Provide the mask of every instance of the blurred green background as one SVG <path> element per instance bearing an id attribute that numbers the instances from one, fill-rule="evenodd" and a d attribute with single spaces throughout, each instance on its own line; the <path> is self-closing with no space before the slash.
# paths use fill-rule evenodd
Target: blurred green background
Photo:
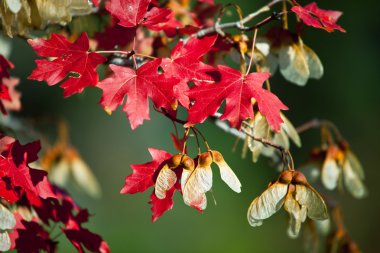
<path id="1" fill-rule="evenodd" d="M 259 163 L 253 164 L 250 159 L 242 160 L 240 156 L 240 146 L 235 154 L 231 150 L 235 139 L 209 123 L 202 124 L 201 128 L 211 146 L 220 151 L 241 180 L 243 186 L 241 195 L 234 193 L 220 180 L 219 173 L 215 170 L 213 193 L 218 204 L 214 207 L 210 194 L 208 209 L 202 214 L 186 206 L 178 193 L 174 199 L 174 209 L 168 212 L 155 223 L 151 223 L 151 212 L 148 203 L 150 190 L 143 194 L 129 195 L 119 194 L 126 175 L 132 173 L 128 165 L 150 161 L 148 146 L 174 152 L 169 133 L 173 131 L 171 123 L 156 113 L 151 111 L 151 120 L 133 132 L 124 114 L 120 109 L 109 117 L 98 104 L 101 93 L 96 89 L 86 89 L 85 95 L 76 95 L 64 100 L 59 86 L 49 87 L 44 83 L 33 82 L 26 79 L 34 67 L 35 54 L 24 41 L 15 39 L 11 59 L 16 67 L 11 74 L 23 79 L 19 88 L 22 92 L 23 116 L 57 115 L 65 118 L 70 125 L 71 141 L 94 171 L 100 181 L 103 191 L 103 198 L 93 200 L 73 189 L 68 189 L 82 207 L 87 207 L 93 215 L 88 227 L 101 234 L 109 244 L 113 252 L 189 252 L 193 253 L 232 252 L 303 252 L 302 237 L 293 241 L 286 236 L 287 215 L 283 210 L 269 219 L 259 228 L 251 228 L 246 221 L 246 211 L 253 198 L 263 191 L 269 181 L 277 177 L 276 171 L 269 166 L 267 159 L 260 159 Z M 366 171 L 366 184 L 371 192 L 365 200 L 355 200 L 349 194 L 340 197 L 348 230 L 364 252 L 380 252 L 379 231 L 380 226 L 378 177 L 380 177 L 379 162 L 380 120 L 378 111 L 380 107 L 379 88 L 380 73 L 378 69 L 380 37 L 377 7 L 373 5 L 352 1 L 318 1 L 321 8 L 342 10 L 344 14 L 338 23 L 347 30 L 346 34 L 336 32 L 332 34 L 316 29 L 307 29 L 303 41 L 317 52 L 325 68 L 325 76 L 319 81 L 309 81 L 306 87 L 302 88 L 288 83 L 277 73 L 272 83 L 274 91 L 290 109 L 286 114 L 296 126 L 315 117 L 330 119 L 336 123 L 361 161 Z M 313 131 L 302 136 L 304 145 L 302 149 L 292 148 L 297 165 L 305 160 L 311 147 L 318 144 L 318 131 Z M 246 14 L 263 5 L 264 1 L 241 1 L 235 1 L 242 6 Z M 68 244 L 64 244 L 59 252 L 74 252 L 73 248 Z"/>

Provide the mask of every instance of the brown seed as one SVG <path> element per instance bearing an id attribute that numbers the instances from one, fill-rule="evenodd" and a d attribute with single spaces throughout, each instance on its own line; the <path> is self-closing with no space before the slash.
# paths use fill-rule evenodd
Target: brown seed
<path id="1" fill-rule="evenodd" d="M 290 181 L 291 183 L 293 177 L 293 173 L 290 171 L 286 171 L 282 172 L 279 178 L 279 182 L 283 183 L 284 184 L 290 184 Z"/>
<path id="2" fill-rule="evenodd" d="M 174 155 L 171 160 L 171 164 L 170 162 L 169 166 L 174 168 L 179 166 L 181 162 L 182 155 L 180 154 L 176 154 L 178 155 Z"/>
<path id="3" fill-rule="evenodd" d="M 293 179 L 292 181 L 296 184 L 300 184 L 304 185 L 307 184 L 307 180 L 305 176 L 301 172 L 295 171 L 293 175 Z"/>
<path id="4" fill-rule="evenodd" d="M 203 167 L 205 167 L 210 166 L 213 160 L 211 155 L 210 152 L 204 152 L 206 153 L 202 153 L 199 158 L 199 165 Z"/>
<path id="5" fill-rule="evenodd" d="M 182 159 L 182 167 L 183 165 L 184 169 L 193 170 L 194 168 L 194 163 L 193 158 L 192 160 L 189 156 L 185 155 L 184 155 Z"/>
<path id="6" fill-rule="evenodd" d="M 216 151 L 211 151 L 212 155 L 214 161 L 218 163 L 219 162 L 224 160 L 224 159 L 220 152 Z"/>

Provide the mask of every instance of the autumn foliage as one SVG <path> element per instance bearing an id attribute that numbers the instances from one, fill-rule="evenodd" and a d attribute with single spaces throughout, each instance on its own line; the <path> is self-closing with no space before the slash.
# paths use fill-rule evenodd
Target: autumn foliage
<path id="1" fill-rule="evenodd" d="M 339 206 L 331 203 L 311 185 L 318 179 L 329 191 L 344 186 L 356 198 L 365 197 L 364 173 L 358 160 L 334 124 L 324 120 L 315 120 L 295 129 L 284 114 L 289 108 L 281 100 L 281 95 L 271 92 L 271 78 L 278 70 L 287 81 L 303 87 L 310 78 L 319 79 L 324 73 L 323 65 L 315 52 L 302 41 L 303 29 L 316 28 L 330 32 L 346 32 L 337 22 L 342 12 L 320 9 L 315 2 L 304 5 L 294 1 L 274 0 L 251 14 L 242 15 L 241 9 L 234 5 L 223 6 L 211 0 L 185 1 L 128 0 L 80 1 L 62 1 L 57 5 L 42 0 L 27 1 L 16 0 L 3 2 L 0 7 L 2 29 L 8 37 L 21 36 L 37 54 L 36 66 L 27 78 L 62 87 L 64 98 L 87 91 L 87 87 L 94 87 L 101 90 L 100 106 L 109 114 L 121 107 L 130 123 L 131 128 L 135 129 L 149 120 L 151 113 L 158 113 L 174 124 L 175 130 L 171 140 L 178 152 L 149 148 L 152 161 L 131 165 L 132 173 L 126 177 L 120 194 L 135 194 L 149 190 L 153 222 L 173 207 L 173 194 L 181 195 L 185 204 L 201 212 L 207 208 L 207 195 L 219 173 L 222 181 L 237 194 L 241 191 L 241 183 L 221 153 L 210 144 L 197 126 L 208 120 L 244 141 L 243 154 L 252 153 L 254 163 L 261 156 L 269 157 L 279 170 L 279 177 L 250 204 L 247 215 L 249 225 L 259 226 L 282 207 L 289 213 L 288 235 L 293 238 L 299 235 L 302 223 L 313 224 L 314 231 L 304 230 L 322 236 L 330 233 L 333 240 L 327 241 L 328 248 L 342 247 L 343 243 L 354 243 L 342 226 Z M 67 180 L 73 180 L 91 196 L 100 196 L 100 188 L 96 179 L 75 148 L 70 145 L 66 123 L 62 121 L 57 123 L 58 135 L 56 144 L 41 148 L 39 141 L 23 145 L 16 139 L 4 134 L 0 138 L 0 251 L 15 249 L 21 252 L 54 252 L 59 248 L 50 228 L 58 224 L 59 229 L 79 252 L 110 252 L 107 243 L 98 235 L 83 227 L 90 217 L 89 211 L 80 207 L 64 189 Z M 311 152 L 310 163 L 318 162 L 321 166 L 313 167 L 319 178 L 306 178 L 309 168 L 296 168 L 290 149 L 290 140 L 297 146 L 301 146 L 300 133 L 313 128 L 321 129 L 322 143 Z M 5 56 L 0 55 L 0 107 L 4 118 L 9 112 L 20 110 L 20 95 L 14 88 L 20 81 L 10 76 L 9 71 L 15 67 Z M 90 16 L 99 21 L 100 26 L 87 33 L 74 26 Z M 328 220 L 330 210 L 335 210 L 331 220 L 334 225 L 330 231 L 315 231 L 315 224 Z M 240 16 L 239 21 L 224 23 L 221 20 L 227 8 L 235 9 Z M 197 155 L 192 156 L 188 146 L 189 141 L 197 144 Z M 101 77 L 99 69 L 106 69 L 106 75 Z"/>

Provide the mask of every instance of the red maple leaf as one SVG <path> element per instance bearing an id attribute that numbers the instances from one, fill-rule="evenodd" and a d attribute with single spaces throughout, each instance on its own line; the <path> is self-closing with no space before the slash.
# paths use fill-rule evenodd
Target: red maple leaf
<path id="1" fill-rule="evenodd" d="M 87 249 L 92 252 L 109 253 L 110 251 L 108 244 L 102 239 L 102 237 L 92 232 L 87 229 L 83 228 L 74 220 L 70 219 L 65 228 L 62 229 L 66 236 L 78 251 L 78 253 L 84 253 L 86 252 L 83 247 Z"/>
<path id="2" fill-rule="evenodd" d="M 172 155 L 163 150 L 149 148 L 149 151 L 152 157 L 153 161 L 143 164 L 131 165 L 133 172 L 131 175 L 127 176 L 125 180 L 125 184 L 121 191 L 122 194 L 133 194 L 139 192 L 144 192 L 150 187 L 155 185 L 155 177 L 167 161 L 168 159 L 172 158 Z M 180 191 L 180 185 L 178 180 L 175 185 L 170 189 L 166 192 L 166 196 L 164 199 L 160 199 L 155 195 L 155 191 L 153 189 L 152 195 L 151 193 L 149 204 L 151 204 L 152 216 L 152 221 L 154 222 L 167 211 L 172 209 L 174 204 L 172 198 L 174 194 L 175 190 Z M 181 178 L 181 170 L 176 170 L 177 178 Z"/>
<path id="3" fill-rule="evenodd" d="M 346 32 L 343 28 L 336 23 L 339 18 L 343 13 L 339 11 L 327 10 L 319 9 L 316 3 L 312 2 L 304 7 L 300 6 L 293 6 L 291 10 L 296 13 L 299 17 L 306 25 L 311 26 L 317 28 L 323 29 L 329 32 L 333 32 L 334 30 L 338 30 L 342 32 Z"/>
<path id="4" fill-rule="evenodd" d="M 226 106 L 221 118 L 222 120 L 227 119 L 230 123 L 232 127 L 240 128 L 242 121 L 248 118 L 253 118 L 253 112 L 252 99 L 256 100 L 260 112 L 265 115 L 269 123 L 274 130 L 279 131 L 282 120 L 280 116 L 280 110 L 286 110 L 287 108 L 274 94 L 262 88 L 262 83 L 269 78 L 270 73 L 252 73 L 246 76 L 242 75 L 239 71 L 226 66 L 219 65 L 218 69 L 221 75 L 221 82 L 214 84 L 204 84 L 195 87 L 188 92 L 190 98 L 195 101 L 194 105 L 190 108 L 187 126 L 203 122 L 207 117 L 216 113 L 224 100 L 226 100 Z"/>
<path id="5" fill-rule="evenodd" d="M 156 171 L 162 166 L 163 162 L 171 158 L 172 156 L 171 154 L 163 150 L 153 149 L 155 148 L 148 148 L 149 152 L 152 157 L 152 161 L 144 164 L 131 165 L 133 172 L 131 175 L 127 176 L 125 180 L 125 184 L 121 191 L 122 194 L 133 194 L 139 192 L 143 192 L 150 187 L 154 185 L 153 177 Z"/>
<path id="6" fill-rule="evenodd" d="M 34 218 L 29 221 L 25 220 L 20 213 L 16 212 L 14 214 L 16 221 L 16 225 L 12 232 L 9 233 L 11 241 L 11 250 L 15 249 L 19 252 L 23 253 L 30 252 L 39 252 L 43 251 L 48 252 L 56 252 L 56 243 L 50 237 L 49 233 L 38 223 L 38 219 Z"/>
<path id="7" fill-rule="evenodd" d="M 133 42 L 134 37 L 136 34 L 136 28 L 128 28 L 121 26 L 116 23 L 115 19 L 112 19 L 111 22 L 110 26 L 106 27 L 104 31 L 100 33 L 95 33 L 95 37 L 98 43 L 98 47 L 108 50 L 112 50 L 116 47 L 114 46 L 123 47 Z"/>
<path id="8" fill-rule="evenodd" d="M 171 13 L 171 9 L 153 7 L 148 11 L 149 3 L 150 5 L 151 0 L 111 0 L 107 2 L 105 7 L 112 15 L 120 20 L 118 24 L 125 27 L 134 27 L 139 25 L 143 25 L 150 29 L 155 30 L 160 30 L 160 25 L 168 21 Z"/>
<path id="9" fill-rule="evenodd" d="M 0 160 L 0 181 L 3 181 L 7 185 L 13 190 L 20 199 L 25 192 L 27 198 L 31 204 L 37 206 L 41 205 L 41 199 L 56 198 L 47 179 L 47 174 L 45 171 L 29 168 L 28 163 L 35 161 L 37 157 L 37 154 L 40 148 L 39 141 L 22 146 L 18 141 L 8 144 L 6 149 L 1 153 Z M 0 192 L 0 196 L 12 196 L 7 192 Z"/>
<path id="10" fill-rule="evenodd" d="M 151 194 L 149 204 L 153 205 L 152 206 L 151 208 L 152 214 L 152 222 L 154 222 L 167 211 L 172 209 L 174 205 L 173 199 L 172 198 L 176 189 L 176 186 L 173 186 L 171 189 L 166 192 L 166 196 L 164 199 L 160 199 L 156 197 L 154 190 Z"/>
<path id="11" fill-rule="evenodd" d="M 8 69 L 13 69 L 14 67 L 14 65 L 6 58 L 2 55 L 0 53 L 0 82 L 5 77 L 9 78 L 9 74 Z"/>
<path id="12" fill-rule="evenodd" d="M 192 81 L 197 85 L 203 81 L 210 81 L 214 80 L 206 73 L 215 69 L 214 68 L 201 62 L 200 58 L 208 52 L 209 52 L 213 44 L 215 43 L 217 36 L 208 36 L 201 39 L 192 36 L 185 45 L 183 41 L 181 41 L 171 50 L 170 58 L 166 58 L 162 60 L 162 67 L 167 74 L 177 77 L 181 80 L 175 91 L 175 96 L 182 106 L 188 108 L 190 100 L 185 94 L 189 90 L 187 82 Z"/>
<path id="13" fill-rule="evenodd" d="M 185 44 L 182 40 L 174 47 L 170 54 L 170 58 L 163 59 L 162 66 L 164 70 L 172 75 L 176 75 L 181 79 L 185 79 L 186 81 L 207 80 L 213 80 L 205 72 L 215 69 L 203 63 L 199 59 L 208 52 L 209 52 L 216 40 L 217 36 L 207 36 L 199 40 L 197 37 L 191 37 Z"/>
<path id="14" fill-rule="evenodd" d="M 103 90 L 102 97 L 100 103 L 106 111 L 111 112 L 115 110 L 119 105 L 123 104 L 124 98 L 127 94 L 128 96 L 127 100 L 123 107 L 130 121 L 132 129 L 134 129 L 143 123 L 143 120 L 149 120 L 149 106 L 148 97 L 151 98 L 156 107 L 160 108 L 171 109 L 175 103 L 174 86 L 180 81 L 173 77 L 167 78 L 166 75 L 158 73 L 158 68 L 161 63 L 161 59 L 157 59 L 144 64 L 135 71 L 130 68 L 110 64 L 110 67 L 114 74 L 100 82 L 99 81 L 98 87 Z"/>
<path id="15" fill-rule="evenodd" d="M 87 229 L 82 227 L 82 223 L 88 222 L 89 216 L 88 210 L 80 208 L 68 194 L 63 190 L 57 187 L 53 187 L 54 194 L 56 195 L 56 199 L 51 199 L 43 200 L 41 206 L 34 208 L 40 222 L 42 221 L 46 226 L 50 226 L 52 221 L 55 223 L 60 223 L 64 225 L 61 228 L 69 241 L 77 248 L 78 252 L 88 252 L 83 249 L 85 248 L 92 252 L 98 252 L 103 253 L 110 252 L 108 245 L 99 235 L 95 234 Z"/>
<path id="16" fill-rule="evenodd" d="M 28 78 L 34 80 L 42 81 L 44 80 L 50 85 L 54 85 L 64 80 L 69 74 L 69 77 L 60 85 L 64 90 L 64 96 L 68 97 L 76 93 L 81 93 L 86 86 L 95 86 L 98 82 L 98 74 L 96 70 L 97 66 L 106 61 L 106 57 L 94 52 L 88 52 L 89 48 L 89 41 L 86 33 L 82 33 L 78 40 L 73 43 L 69 42 L 64 36 L 57 34 L 53 34 L 49 40 L 40 39 L 28 40 L 28 42 L 40 57 L 54 57 L 55 59 L 51 61 L 43 59 L 36 60 L 37 67 Z"/>
<path id="17" fill-rule="evenodd" d="M 9 74 L 8 69 L 13 69 L 14 65 L 7 59 L 2 55 L 0 53 L 0 109 L 3 115 L 6 115 L 7 113 L 4 103 L 6 101 L 12 101 L 12 97 L 9 93 L 7 86 L 5 86 L 4 82 L 9 78 Z"/>

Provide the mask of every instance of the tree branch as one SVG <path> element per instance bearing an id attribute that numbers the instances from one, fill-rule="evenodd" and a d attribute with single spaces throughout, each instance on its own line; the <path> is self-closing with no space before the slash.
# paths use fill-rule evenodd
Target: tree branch
<path id="1" fill-rule="evenodd" d="M 217 23 L 212 27 L 207 28 L 199 30 L 198 32 L 193 35 L 194 36 L 198 36 L 196 37 L 201 38 L 209 34 L 211 34 L 216 33 L 221 34 L 223 30 L 228 29 L 234 28 L 239 30 L 242 31 L 250 31 L 256 29 L 257 29 L 262 26 L 273 20 L 279 20 L 281 16 L 287 13 L 288 12 L 283 12 L 279 13 L 273 12 L 272 15 L 266 18 L 260 22 L 253 26 L 245 26 L 243 25 L 250 21 L 261 13 L 269 11 L 272 6 L 280 2 L 282 2 L 282 0 L 273 0 L 273 1 L 262 7 L 258 10 L 255 12 L 251 13 L 241 20 L 234 22 L 230 22 L 222 24 Z"/>
<path id="2" fill-rule="evenodd" d="M 320 119 L 316 119 L 318 118 L 311 120 L 301 125 L 296 128 L 297 133 L 302 133 L 310 129 L 320 128 L 322 127 L 326 127 L 333 131 L 338 141 L 344 140 L 344 139 L 337 126 L 332 122 L 328 120 Z"/>

